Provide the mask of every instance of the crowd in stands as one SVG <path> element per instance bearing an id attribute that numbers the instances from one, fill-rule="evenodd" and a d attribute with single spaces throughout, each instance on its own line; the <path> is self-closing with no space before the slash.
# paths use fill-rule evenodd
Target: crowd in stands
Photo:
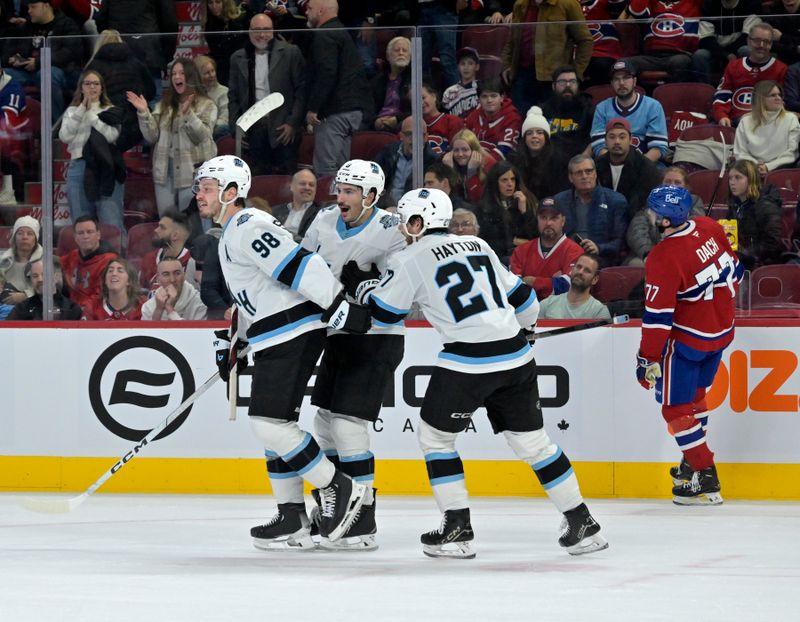
<path id="1" fill-rule="evenodd" d="M 351 2 L 328 0 L 200 0 L 197 14 L 204 39 L 196 54 L 178 50 L 179 12 L 175 0 L 104 0 L 99 4 L 76 0 L 3 0 L 0 9 L 0 318 L 41 319 L 43 263 L 39 212 L 28 194 L 37 183 L 42 136 L 38 136 L 42 37 L 49 37 L 55 158 L 61 162 L 67 217 L 57 222 L 54 307 L 60 319 L 133 320 L 223 319 L 232 302 L 223 282 L 217 252 L 219 229 L 199 213 L 192 189 L 196 167 L 215 155 L 234 152 L 246 159 L 255 176 L 249 205 L 270 211 L 300 241 L 321 207 L 336 202 L 330 179 L 350 157 L 376 161 L 386 174 L 386 186 L 379 205 L 390 210 L 412 185 L 415 158 L 422 158 L 425 186 L 444 190 L 454 202 L 453 233 L 480 236 L 543 300 L 543 317 L 606 317 L 615 298 L 641 298 L 644 260 L 660 236 L 645 210 L 649 191 L 663 182 L 696 191 L 692 215 L 723 219 L 747 268 L 800 263 L 797 208 L 800 179 L 800 0 L 584 0 L 407 0 Z M 422 144 L 413 144 L 411 69 L 416 62 L 425 76 L 417 107 L 422 117 Z M 271 93 L 281 93 L 283 104 L 241 132 L 235 122 Z M 423 58 L 413 58 L 412 27 L 419 27 Z M 609 283 L 624 272 L 628 287 L 608 295 Z M 701 174 L 725 169 L 710 187 Z"/>

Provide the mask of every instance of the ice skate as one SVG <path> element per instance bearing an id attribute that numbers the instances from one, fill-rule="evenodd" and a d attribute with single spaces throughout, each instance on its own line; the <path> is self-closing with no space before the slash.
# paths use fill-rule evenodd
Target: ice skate
<path id="1" fill-rule="evenodd" d="M 319 528 L 320 536 L 331 541 L 339 540 L 355 520 L 359 509 L 362 506 L 367 487 L 356 482 L 337 470 L 329 486 L 319 490 L 320 500 L 320 517 Z"/>
<path id="2" fill-rule="evenodd" d="M 445 511 L 439 529 L 422 534 L 420 540 L 423 545 L 423 551 L 425 555 L 438 558 L 443 557 L 469 559 L 475 558 L 476 554 L 472 547 L 471 543 L 474 538 L 474 533 L 471 526 L 469 508 Z"/>
<path id="3" fill-rule="evenodd" d="M 310 534 L 310 526 L 304 503 L 287 503 L 278 505 L 278 512 L 268 523 L 252 528 L 250 533 L 255 547 L 262 550 L 311 550 L 315 547 Z"/>
<path id="4" fill-rule="evenodd" d="M 325 538 L 320 538 L 320 547 L 327 550 L 362 551 L 376 550 L 378 546 L 375 537 L 377 530 L 375 516 L 376 502 L 374 499 L 372 505 L 362 504 L 351 525 L 339 540 L 333 542 Z M 313 534 L 313 521 L 312 524 L 312 536 Z"/>
<path id="5" fill-rule="evenodd" d="M 566 511 L 561 526 L 562 534 L 559 538 L 559 545 L 565 548 L 570 555 L 580 555 L 602 550 L 608 548 L 608 542 L 599 534 L 600 526 L 591 515 L 586 505 L 582 503 L 574 509 Z"/>
<path id="6" fill-rule="evenodd" d="M 685 482 L 690 481 L 694 472 L 684 457 L 682 459 L 679 465 L 670 468 L 670 475 L 674 486 L 679 486 Z"/>
<path id="7" fill-rule="evenodd" d="M 673 503 L 680 505 L 719 505 L 723 503 L 723 499 L 720 493 L 720 485 L 715 466 L 705 469 L 693 472 L 691 479 L 673 487 Z"/>

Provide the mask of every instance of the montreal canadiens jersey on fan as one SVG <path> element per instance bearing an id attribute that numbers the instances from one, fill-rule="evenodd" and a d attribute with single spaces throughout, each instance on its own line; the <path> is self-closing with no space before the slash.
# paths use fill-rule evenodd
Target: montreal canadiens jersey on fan
<path id="1" fill-rule="evenodd" d="M 395 215 L 376 207 L 368 219 L 357 227 L 347 228 L 336 205 L 319 211 L 301 243 L 304 249 L 318 253 L 328 264 L 335 277 L 340 278 L 343 266 L 354 259 L 361 269 L 366 270 L 374 263 L 382 275 L 387 270 L 387 257 L 405 248 L 406 244 L 405 238 L 399 229 L 399 218 Z M 382 327 L 375 325 L 368 334 L 381 333 L 403 334 L 403 326 Z"/>
<path id="2" fill-rule="evenodd" d="M 430 234 L 389 258 L 389 268 L 370 297 L 374 325 L 399 325 L 414 301 L 419 304 L 426 318 L 440 334 L 445 345 L 436 362 L 441 367 L 467 373 L 485 373 L 515 368 L 533 359 L 533 351 L 525 338 L 520 335 L 520 326 L 531 326 L 538 316 L 539 304 L 534 291 L 504 267 L 487 244 L 478 237 Z"/>
<path id="3" fill-rule="evenodd" d="M 706 217 L 699 217 L 689 220 L 686 228 L 670 235 L 656 245 L 646 258 L 645 297 L 645 311 L 642 321 L 641 355 L 651 360 L 660 360 L 667 339 L 671 338 L 697 350 L 707 352 L 723 348 L 732 341 L 734 334 L 735 299 L 743 269 L 729 243 L 721 226 L 714 220 Z"/>
<path id="4" fill-rule="evenodd" d="M 320 256 L 303 248 L 294 241 L 291 233 L 280 225 L 279 221 L 264 212 L 250 208 L 242 210 L 230 219 L 223 230 L 218 249 L 220 261 L 227 285 L 239 309 L 240 326 L 249 326 L 246 333 L 253 350 L 257 351 L 288 341 L 301 334 L 326 326 L 321 320 L 322 310 L 329 307 L 342 287 Z"/>

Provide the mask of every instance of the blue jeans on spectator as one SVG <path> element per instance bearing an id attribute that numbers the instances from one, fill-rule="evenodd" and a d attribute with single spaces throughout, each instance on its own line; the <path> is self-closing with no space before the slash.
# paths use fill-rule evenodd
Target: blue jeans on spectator
<path id="1" fill-rule="evenodd" d="M 52 81 L 52 121 L 55 123 L 62 115 L 65 109 L 64 96 L 64 90 L 76 88 L 78 76 L 77 72 L 66 72 L 57 66 L 52 66 L 51 73 Z M 3 72 L 24 85 L 34 85 L 39 86 L 41 83 L 40 71 L 32 72 L 14 68 L 8 68 L 4 67 Z"/>
<path id="2" fill-rule="evenodd" d="M 84 183 L 86 164 L 84 158 L 70 160 L 66 177 L 69 206 L 73 224 L 78 217 L 89 214 L 96 217 L 101 224 L 111 224 L 118 228 L 121 236 L 122 248 L 125 248 L 126 233 L 124 224 L 123 213 L 124 185 L 115 181 L 114 190 L 110 196 L 102 196 L 98 201 L 90 201 L 85 192 Z"/>
<path id="3" fill-rule="evenodd" d="M 435 38 L 435 45 L 441 65 L 443 76 L 442 90 L 456 83 L 459 79 L 456 56 L 456 38 L 458 22 L 458 18 L 456 14 L 442 6 L 437 2 L 420 4 L 419 17 L 419 22 L 422 39 L 423 70 L 425 75 L 431 75 L 432 44 Z M 437 28 L 427 28 L 423 26 L 434 26 Z M 450 28 L 442 28 L 442 26 L 450 26 Z"/>

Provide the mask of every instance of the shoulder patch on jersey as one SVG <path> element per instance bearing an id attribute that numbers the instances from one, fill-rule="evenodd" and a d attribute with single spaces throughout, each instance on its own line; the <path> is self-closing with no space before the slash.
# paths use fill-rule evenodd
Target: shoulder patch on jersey
<path id="1" fill-rule="evenodd" d="M 399 216 L 392 214 L 386 214 L 380 218 L 379 222 L 382 224 L 385 229 L 387 229 L 398 226 L 400 222 Z"/>
<path id="2" fill-rule="evenodd" d="M 243 213 L 237 218 L 236 225 L 239 226 L 247 222 L 252 216 L 251 214 Z"/>
<path id="3" fill-rule="evenodd" d="M 283 227 L 283 225 L 279 219 L 273 217 L 273 223 L 274 225 L 279 227 Z"/>

